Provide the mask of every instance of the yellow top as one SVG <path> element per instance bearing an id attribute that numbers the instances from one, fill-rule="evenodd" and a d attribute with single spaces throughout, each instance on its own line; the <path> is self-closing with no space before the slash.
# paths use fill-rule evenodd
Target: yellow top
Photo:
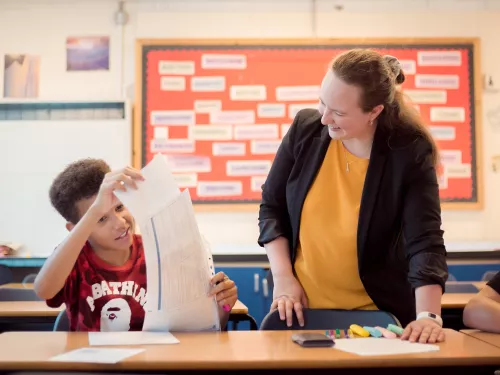
<path id="1" fill-rule="evenodd" d="M 359 211 L 364 182 L 369 160 L 359 158 L 348 152 L 340 141 L 332 140 L 330 144 L 323 162 L 305 200 L 302 211 L 297 255 L 294 267 L 298 278 L 306 293 L 310 308 L 348 309 L 372 310 L 377 308 L 366 292 L 359 276 L 357 250 L 357 231 Z"/>

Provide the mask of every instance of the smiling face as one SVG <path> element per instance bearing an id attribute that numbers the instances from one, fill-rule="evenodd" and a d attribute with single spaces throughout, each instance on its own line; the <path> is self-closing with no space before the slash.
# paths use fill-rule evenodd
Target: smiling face
<path id="1" fill-rule="evenodd" d="M 362 90 L 357 86 L 349 84 L 336 76 L 330 69 L 323 79 L 320 91 L 319 111 L 322 116 L 322 124 L 328 127 L 329 134 L 332 139 L 340 139 L 365 138 L 366 136 L 373 135 L 375 129 L 374 122 L 384 106 L 377 106 L 370 111 L 364 112 L 360 105 Z"/>
<path id="2" fill-rule="evenodd" d="M 109 250 L 127 250 L 132 244 L 132 235 L 134 232 L 134 221 L 132 216 L 122 203 L 117 200 L 117 204 L 102 217 L 98 222 L 94 230 L 89 237 L 89 242 L 94 250 L 102 249 Z M 80 200 L 75 205 L 81 218 L 89 209 L 95 200 L 96 196 Z"/>

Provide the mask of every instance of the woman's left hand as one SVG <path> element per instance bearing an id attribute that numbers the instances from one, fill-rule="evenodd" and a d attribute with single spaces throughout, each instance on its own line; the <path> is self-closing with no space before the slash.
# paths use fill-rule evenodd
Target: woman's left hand
<path id="1" fill-rule="evenodd" d="M 420 319 L 412 322 L 408 324 L 403 333 L 401 337 L 402 340 L 409 340 L 410 342 L 429 343 L 443 342 L 445 339 L 445 333 L 442 327 L 437 323 L 431 319 Z"/>
<path id="2" fill-rule="evenodd" d="M 229 313 L 234 306 L 238 298 L 237 288 L 234 282 L 226 276 L 223 272 L 218 272 L 211 280 L 212 289 L 209 294 L 210 297 L 216 296 L 217 303 L 225 312 Z"/>

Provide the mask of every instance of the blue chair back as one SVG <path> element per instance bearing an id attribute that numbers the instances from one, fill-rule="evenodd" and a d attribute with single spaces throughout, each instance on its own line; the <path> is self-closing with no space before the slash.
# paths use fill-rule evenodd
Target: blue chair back
<path id="1" fill-rule="evenodd" d="M 0 265 L 0 285 L 11 283 L 13 279 L 13 275 L 11 270 L 9 267 L 2 265 Z"/>
<path id="2" fill-rule="evenodd" d="M 401 325 L 397 318 L 392 314 L 384 311 L 376 310 L 348 310 L 326 309 L 304 309 L 304 327 L 300 326 L 294 313 L 293 322 L 291 327 L 287 326 L 286 321 L 282 321 L 279 316 L 278 310 L 271 311 L 263 320 L 259 330 L 317 330 L 340 329 L 347 329 L 353 324 L 357 324 L 363 326 L 380 326 L 385 328 L 388 324 Z"/>
<path id="3" fill-rule="evenodd" d="M 446 283 L 445 286 L 445 293 L 459 293 L 470 294 L 474 294 L 478 293 L 478 289 L 477 288 L 474 284 L 470 283 L 458 284 L 454 284 Z"/>
<path id="4" fill-rule="evenodd" d="M 43 299 L 39 298 L 36 294 L 33 289 L 11 288 L 0 288 L 0 301 L 43 301 Z"/>
<path id="5" fill-rule="evenodd" d="M 481 281 L 485 281 L 487 282 L 494 278 L 496 275 L 496 274 L 500 272 L 500 271 L 488 271 L 483 274 L 482 279 Z"/>
<path id="6" fill-rule="evenodd" d="M 62 310 L 58 315 L 55 322 L 54 323 L 53 331 L 64 331 L 66 332 L 70 330 L 70 325 L 68 316 L 66 310 Z"/>

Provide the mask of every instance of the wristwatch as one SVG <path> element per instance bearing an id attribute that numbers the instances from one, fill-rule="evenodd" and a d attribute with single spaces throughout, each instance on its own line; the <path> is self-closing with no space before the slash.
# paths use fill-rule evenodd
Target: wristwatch
<path id="1" fill-rule="evenodd" d="M 424 318 L 433 320 L 437 323 L 442 327 L 443 326 L 443 322 L 442 318 L 438 315 L 434 313 L 430 312 L 420 312 L 417 316 L 416 320 L 424 319 Z"/>

